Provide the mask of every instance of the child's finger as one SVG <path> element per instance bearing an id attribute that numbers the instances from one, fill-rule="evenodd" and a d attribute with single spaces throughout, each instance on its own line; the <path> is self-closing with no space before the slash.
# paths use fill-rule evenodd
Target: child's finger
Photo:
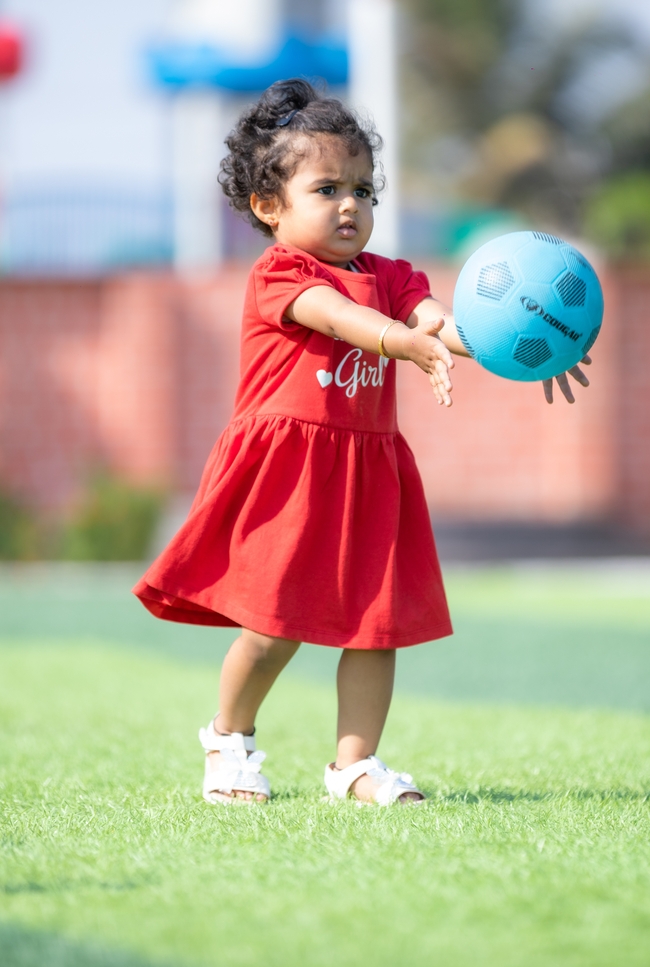
<path id="1" fill-rule="evenodd" d="M 444 385 L 447 390 L 451 390 L 452 384 L 448 369 L 444 362 L 439 360 L 434 363 L 433 372 L 435 372 L 437 378 L 442 385 Z"/>
<path id="2" fill-rule="evenodd" d="M 556 378 L 559 387 L 568 403 L 574 403 L 575 401 L 566 373 L 561 373 Z"/>
<path id="3" fill-rule="evenodd" d="M 441 318 L 425 326 L 422 330 L 424 334 L 430 336 L 433 341 L 433 347 L 434 353 L 446 363 L 449 368 L 453 368 L 454 364 L 453 358 L 445 345 L 440 339 L 438 334 L 444 325 L 444 319 Z"/>
<path id="4" fill-rule="evenodd" d="M 434 396 L 438 405 L 443 405 L 447 407 L 451 406 L 453 402 L 451 397 L 448 393 L 444 393 L 440 392 L 437 388 L 434 388 Z"/>
<path id="5" fill-rule="evenodd" d="M 453 368 L 455 364 L 452 355 L 446 346 L 437 338 L 433 346 L 435 355 L 449 368 Z"/>
<path id="6" fill-rule="evenodd" d="M 545 398 L 547 403 L 552 404 L 553 402 L 553 379 L 548 379 L 543 381 L 543 386 Z"/>
<path id="7" fill-rule="evenodd" d="M 584 387 L 588 387 L 590 385 L 587 377 L 577 365 L 568 370 L 569 373 L 578 383 Z"/>
<path id="8" fill-rule="evenodd" d="M 432 371 L 429 375 L 429 380 L 436 398 L 438 402 L 446 406 L 451 406 L 453 402 L 451 398 L 450 392 L 452 388 L 451 381 L 447 381 L 441 380 L 440 375 Z"/>
<path id="9" fill-rule="evenodd" d="M 445 326 L 445 321 L 442 316 L 428 323 L 424 329 L 424 332 L 429 335 L 436 335 Z"/>

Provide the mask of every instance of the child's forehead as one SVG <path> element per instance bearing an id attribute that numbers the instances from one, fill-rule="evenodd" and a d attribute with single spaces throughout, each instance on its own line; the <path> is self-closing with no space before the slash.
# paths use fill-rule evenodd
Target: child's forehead
<path id="1" fill-rule="evenodd" d="M 372 158 L 362 145 L 349 146 L 342 137 L 334 135 L 320 135 L 322 136 L 300 138 L 295 147 L 300 157 L 294 173 L 304 175 L 314 174 L 318 177 L 333 176 L 343 174 L 371 178 L 373 170 Z"/>

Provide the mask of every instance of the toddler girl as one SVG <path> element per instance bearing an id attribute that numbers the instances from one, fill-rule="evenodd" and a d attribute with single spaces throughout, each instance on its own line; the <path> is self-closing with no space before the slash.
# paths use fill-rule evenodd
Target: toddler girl
<path id="1" fill-rule="evenodd" d="M 302 79 L 276 83 L 241 118 L 227 142 L 230 153 L 222 165 L 221 184 L 232 205 L 273 242 L 252 268 L 246 296 L 241 347 L 241 377 L 233 417 L 211 454 L 186 523 L 133 590 L 153 614 L 166 620 L 243 628 L 224 660 L 220 682 L 220 711 L 199 736 L 207 755 L 203 795 L 208 802 L 265 801 L 270 797 L 269 781 L 259 772 L 265 753 L 255 752 L 254 721 L 262 701 L 303 640 L 342 649 L 338 670 L 338 742 L 336 759 L 324 769 L 329 796 L 382 803 L 423 801 L 424 797 L 407 774 L 392 771 L 375 755 L 391 701 L 396 649 L 449 635 L 452 631 L 424 493 L 412 453 L 397 429 L 394 359 L 410 360 L 427 374 L 439 405 L 451 406 L 450 351 L 466 356 L 448 309 L 432 297 L 426 277 L 406 263 L 366 253 L 379 184 L 374 172 L 380 137 L 337 100 L 323 96 Z"/>

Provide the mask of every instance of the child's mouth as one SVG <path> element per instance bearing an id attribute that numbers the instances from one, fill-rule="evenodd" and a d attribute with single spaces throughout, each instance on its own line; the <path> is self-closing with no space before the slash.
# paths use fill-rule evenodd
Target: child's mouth
<path id="1" fill-rule="evenodd" d="M 338 228 L 338 234 L 345 238 L 349 238 L 353 237 L 357 234 L 357 230 L 355 226 L 351 225 L 345 225 Z"/>

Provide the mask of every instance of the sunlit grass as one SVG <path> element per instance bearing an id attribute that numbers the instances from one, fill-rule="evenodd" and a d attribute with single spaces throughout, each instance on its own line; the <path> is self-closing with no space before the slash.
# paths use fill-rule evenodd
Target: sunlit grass
<path id="1" fill-rule="evenodd" d="M 86 645 L 30 644 L 0 652 L 0 721 L 2 757 L 1 884 L 3 966 L 119 967 L 158 964 L 258 967 L 423 963 L 495 967 L 604 967 L 646 965 L 650 934 L 650 722 L 645 715 L 532 708 L 463 706 L 398 695 L 380 753 L 393 765 L 411 771 L 432 797 L 424 807 L 381 809 L 323 803 L 322 769 L 332 754 L 334 699 L 331 687 L 289 679 L 279 681 L 260 717 L 259 734 L 275 796 L 266 808 L 210 808 L 200 800 L 201 751 L 195 733 L 214 710 L 215 677 L 212 669 Z"/>

